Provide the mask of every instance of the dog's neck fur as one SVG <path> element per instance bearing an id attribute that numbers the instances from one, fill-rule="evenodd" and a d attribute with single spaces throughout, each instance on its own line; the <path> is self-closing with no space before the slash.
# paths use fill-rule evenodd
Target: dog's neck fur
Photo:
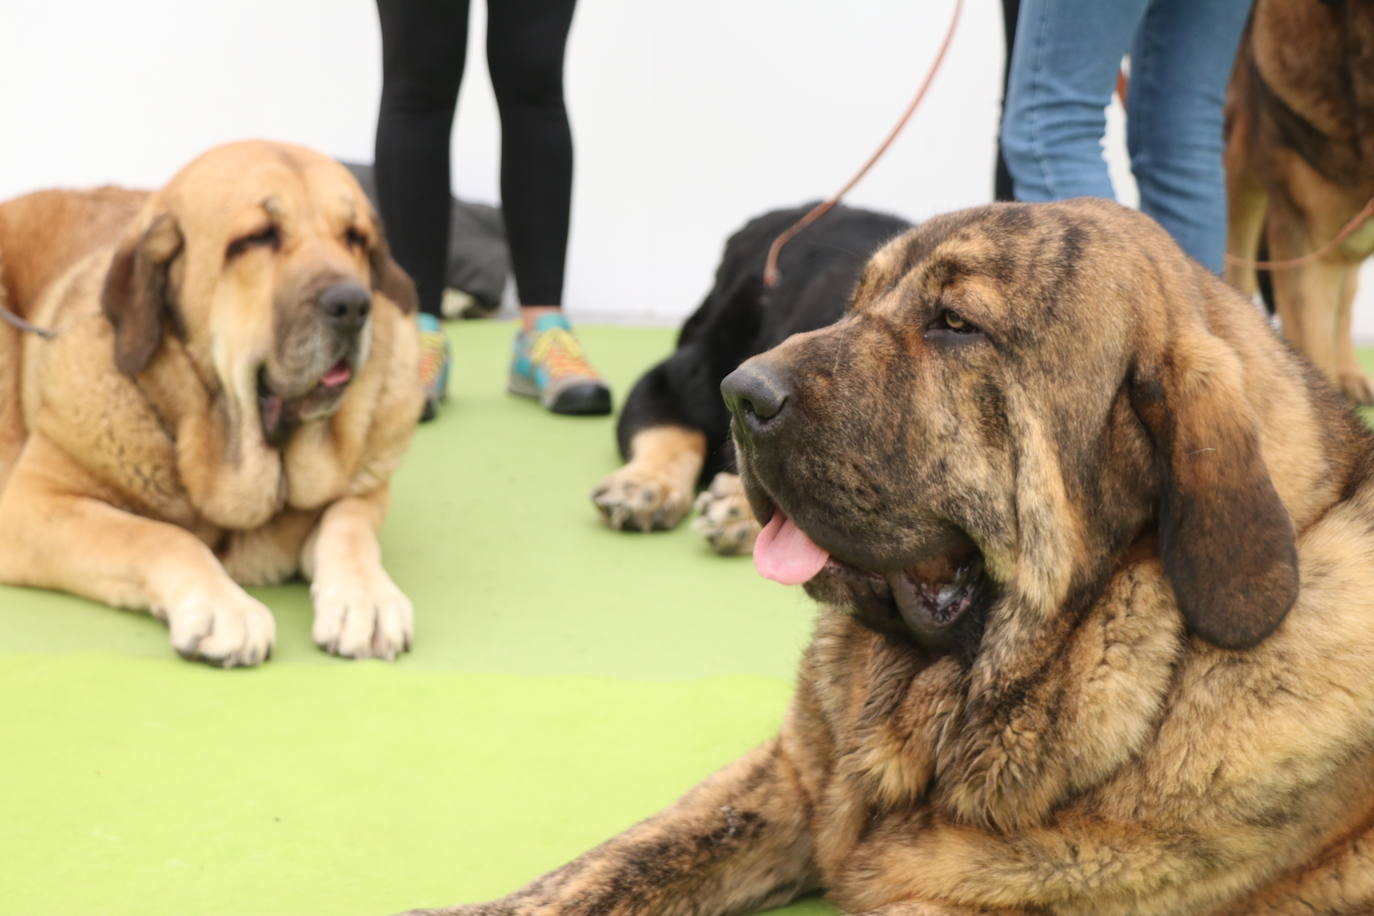
<path id="1" fill-rule="evenodd" d="M 1332 506 L 1350 497 L 1355 490 L 1368 483 L 1374 470 L 1374 436 L 1351 408 L 1350 403 L 1285 342 L 1269 331 L 1233 343 L 1248 366 L 1258 357 L 1280 366 L 1292 384 L 1285 386 L 1263 385 L 1257 372 L 1249 391 L 1249 402 L 1260 434 L 1263 454 L 1269 475 L 1299 534 L 1323 517 Z"/>

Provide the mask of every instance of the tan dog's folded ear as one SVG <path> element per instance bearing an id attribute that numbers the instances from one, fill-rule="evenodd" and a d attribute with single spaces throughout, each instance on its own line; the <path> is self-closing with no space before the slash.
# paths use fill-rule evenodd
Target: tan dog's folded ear
<path id="1" fill-rule="evenodd" d="M 145 231 L 130 238 L 116 252 L 106 277 L 101 297 L 102 310 L 114 328 L 115 362 L 120 371 L 131 376 L 141 372 L 153 358 L 161 342 L 169 305 L 169 270 L 171 262 L 183 246 L 183 238 L 175 221 L 170 215 L 162 214 L 154 219 Z"/>
<path id="2" fill-rule="evenodd" d="M 1162 560 L 1184 618 L 1191 631 L 1219 648 L 1240 649 L 1256 646 L 1280 624 L 1297 598 L 1299 582 L 1294 525 L 1273 485 L 1261 453 L 1258 430 L 1243 392 L 1240 361 L 1222 341 L 1204 331 L 1187 335 L 1155 366 L 1138 365 L 1132 391 L 1134 407 L 1153 440 L 1161 485 L 1159 537 Z"/>
<path id="3" fill-rule="evenodd" d="M 410 314 L 418 311 L 419 306 L 417 289 L 412 279 L 404 269 L 390 256 L 389 249 L 384 240 L 380 240 L 370 253 L 370 266 L 373 289 L 388 298 L 398 306 L 403 313 Z"/>

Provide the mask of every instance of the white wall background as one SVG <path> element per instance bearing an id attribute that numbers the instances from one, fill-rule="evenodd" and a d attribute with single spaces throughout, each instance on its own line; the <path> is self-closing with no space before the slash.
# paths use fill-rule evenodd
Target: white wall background
<path id="1" fill-rule="evenodd" d="M 918 86 L 942 39 L 955 0 L 580 0 L 570 40 L 566 83 L 576 146 L 573 228 L 565 303 L 575 320 L 676 321 L 706 292 L 725 235 L 757 211 L 827 195 L 842 184 L 880 141 Z M 0 198 L 43 187 L 105 183 L 155 187 L 200 150 L 222 141 L 256 135 L 301 142 L 340 157 L 371 161 L 380 74 L 378 25 L 371 0 L 236 0 L 231 4 L 184 0 L 0 1 Z M 936 83 L 907 131 L 849 200 L 916 219 L 989 200 L 1002 61 L 1000 6 L 995 0 L 967 0 L 959 32 Z M 496 200 L 499 131 L 483 54 L 485 3 L 473 0 L 470 46 L 453 145 L 455 190 L 461 197 Z M 1113 115 L 1108 157 L 1124 201 L 1135 194 L 1120 148 L 1119 116 Z M 1357 336 L 1374 339 L 1374 301 L 1357 306 Z"/>

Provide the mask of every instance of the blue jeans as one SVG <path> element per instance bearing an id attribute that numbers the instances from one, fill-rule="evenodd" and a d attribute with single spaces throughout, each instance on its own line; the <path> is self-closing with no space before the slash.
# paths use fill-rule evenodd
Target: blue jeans
<path id="1" fill-rule="evenodd" d="M 1128 151 L 1140 198 L 1140 209 L 1163 225 L 1186 252 L 1214 272 L 1222 271 L 1226 229 L 1226 200 L 1222 158 L 1222 113 L 1225 90 L 1251 0 L 1023 0 L 1020 9 L 1001 131 L 1004 154 L 1018 201 L 1045 201 L 1080 196 L 1115 197 L 1101 147 L 1109 104 L 1122 58 L 1129 50 L 1131 65 L 1126 107 Z"/>

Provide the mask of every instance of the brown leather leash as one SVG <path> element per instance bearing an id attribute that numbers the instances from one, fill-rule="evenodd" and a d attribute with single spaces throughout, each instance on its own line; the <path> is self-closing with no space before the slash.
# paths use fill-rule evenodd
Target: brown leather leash
<path id="1" fill-rule="evenodd" d="M 816 206 L 776 238 L 769 250 L 762 279 L 766 288 L 774 286 L 779 278 L 777 263 L 782 248 L 804 229 L 831 209 L 860 181 L 887 150 L 904 128 L 918 107 L 939 70 L 956 30 L 964 0 L 955 0 L 954 11 L 945 37 L 923 83 L 906 110 L 888 136 L 853 177 L 831 198 Z"/>
<path id="2" fill-rule="evenodd" d="M 902 116 L 886 138 L 853 177 L 831 198 L 816 206 L 775 239 L 769 250 L 764 271 L 764 286 L 774 286 L 779 278 L 777 263 L 781 250 L 789 241 L 839 203 L 844 196 L 860 181 L 884 154 L 905 127 L 919 106 L 940 68 L 956 31 L 963 7 L 963 0 L 956 0 L 947 32 L 922 84 Z M 4 306 L 0 304 L 0 319 L 23 331 L 50 339 L 56 336 L 53 331 L 36 326 L 24 320 Z"/>
<path id="3" fill-rule="evenodd" d="M 1237 257 L 1228 252 L 1224 254 L 1225 263 L 1269 271 L 1295 268 L 1314 260 L 1327 253 L 1346 239 L 1368 219 L 1374 215 L 1374 197 L 1360 211 L 1329 242 L 1301 257 L 1281 260 L 1258 261 Z"/>
<path id="4" fill-rule="evenodd" d="M 777 262 L 782 248 L 798 234 L 831 209 L 860 181 L 887 150 L 913 115 L 938 71 L 955 32 L 962 8 L 962 0 L 957 0 L 948 31 L 926 78 L 913 100 L 888 136 L 857 173 L 831 198 L 816 206 L 775 239 L 768 253 L 763 276 L 766 288 L 775 285 L 779 277 Z M 1291 259 L 1258 261 L 1239 257 L 1228 252 L 1224 254 L 1225 263 L 1268 271 L 1292 269 L 1317 259 L 1343 242 L 1367 220 L 1374 216 L 1374 197 L 1327 243 L 1303 256 Z M 1123 70 L 1119 70 L 1115 90 L 1124 107 L 1128 92 L 1128 78 Z"/>

